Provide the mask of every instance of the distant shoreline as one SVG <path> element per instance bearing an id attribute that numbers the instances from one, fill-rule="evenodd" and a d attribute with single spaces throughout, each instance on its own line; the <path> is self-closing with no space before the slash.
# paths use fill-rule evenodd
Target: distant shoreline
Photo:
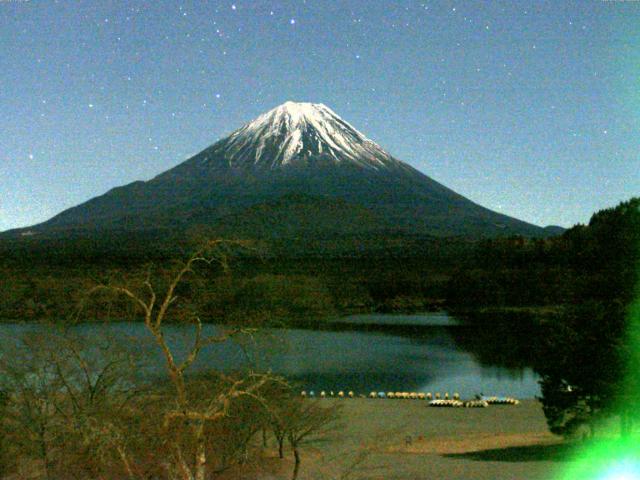
<path id="1" fill-rule="evenodd" d="M 550 305 L 546 306 L 510 307 L 449 308 L 436 310 L 416 311 L 412 310 L 404 311 L 354 310 L 347 311 L 323 318 L 286 319 L 275 321 L 261 328 L 336 330 L 352 330 L 419 329 L 423 327 L 440 326 L 416 323 L 395 324 L 387 322 L 378 323 L 374 322 L 353 322 L 345 321 L 346 318 L 359 315 L 404 316 L 428 316 L 445 315 L 461 321 L 457 324 L 451 323 L 443 326 L 466 326 L 465 320 L 479 317 L 487 321 L 489 316 L 518 316 L 550 318 L 560 314 L 565 307 L 561 305 Z M 123 319 L 119 318 L 75 321 L 63 319 L 56 320 L 44 319 L 33 319 L 25 320 L 13 318 L 0 317 L 0 324 L 43 325 L 41 324 L 62 325 L 105 323 L 143 323 L 143 318 Z M 207 318 L 202 318 L 203 324 L 218 325 L 227 325 L 223 322 L 208 321 Z M 168 319 L 165 323 L 173 325 L 182 324 L 186 326 L 191 324 L 184 322 L 174 322 Z M 505 317 L 498 320 L 503 321 Z"/>

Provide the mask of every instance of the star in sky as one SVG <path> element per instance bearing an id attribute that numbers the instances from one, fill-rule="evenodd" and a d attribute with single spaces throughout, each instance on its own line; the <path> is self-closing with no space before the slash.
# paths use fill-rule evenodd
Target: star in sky
<path id="1" fill-rule="evenodd" d="M 486 206 L 539 224 L 558 223 L 566 226 L 589 219 L 591 212 L 637 194 L 640 142 L 636 95 L 630 91 L 635 26 L 640 23 L 640 8 L 630 2 L 596 2 L 587 10 L 570 1 L 565 8 L 539 1 L 458 3 L 345 1 L 301 2 L 286 0 L 276 3 L 238 1 L 227 3 L 165 1 L 114 8 L 109 2 L 77 0 L 70 12 L 64 1 L 39 10 L 26 2 L 0 6 L 0 28 L 9 33 L 0 52 L 0 60 L 11 67 L 0 71 L 4 115 L 12 120 L 0 133 L 3 156 L 0 177 L 3 187 L 19 190 L 28 184 L 52 198 L 41 218 L 22 217 L 18 205 L 2 206 L 10 215 L 0 220 L 0 229 L 34 223 L 118 185 L 154 176 L 181 161 L 186 152 L 195 153 L 261 113 L 287 100 L 324 102 L 393 154 L 444 184 Z M 25 157 L 36 152 L 40 163 L 51 165 L 47 178 L 32 170 L 20 184 L 2 172 L 20 169 Z M 620 179 L 598 195 L 599 177 Z M 72 193 L 64 186 L 68 178 L 80 179 Z M 478 172 L 488 172 L 489 181 L 477 183 Z M 576 180 L 575 172 L 587 170 L 595 173 Z M 100 159 L 100 172 L 87 159 Z M 92 112 L 87 122 L 82 112 Z"/>

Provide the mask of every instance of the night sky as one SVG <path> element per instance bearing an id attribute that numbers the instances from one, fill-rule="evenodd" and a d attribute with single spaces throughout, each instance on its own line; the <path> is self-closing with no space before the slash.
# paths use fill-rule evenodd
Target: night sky
<path id="1" fill-rule="evenodd" d="M 593 212 L 640 194 L 640 1 L 455 1 L 437 2 L 368 0 L 222 1 L 0 0 L 0 230 L 31 225 L 114 187 L 140 179 L 147 180 L 205 148 L 259 114 L 288 100 L 324 103 L 395 156 L 456 191 L 489 208 L 540 225 L 586 223 Z"/>

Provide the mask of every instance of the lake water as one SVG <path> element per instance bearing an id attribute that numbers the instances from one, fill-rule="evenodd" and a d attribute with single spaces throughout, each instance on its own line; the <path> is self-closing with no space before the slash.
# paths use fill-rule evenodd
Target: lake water
<path id="1" fill-rule="evenodd" d="M 268 329 L 250 337 L 243 337 L 235 341 L 209 347 L 201 352 L 198 360 L 193 366 L 193 371 L 202 371 L 210 368 L 233 370 L 251 366 L 257 369 L 269 369 L 298 383 L 301 390 L 350 390 L 367 395 L 371 391 L 386 391 L 459 392 L 464 398 L 479 393 L 530 398 L 540 394 L 536 374 L 526 366 L 501 366 L 501 360 L 488 360 L 482 347 L 482 342 L 503 342 L 503 338 L 487 336 L 488 327 L 484 327 L 482 340 L 478 346 L 478 327 L 465 326 L 443 313 L 418 315 L 359 315 L 338 319 L 335 324 L 343 327 L 330 330 Z M 164 365 L 156 346 L 151 342 L 143 324 L 130 322 L 80 325 L 73 328 L 87 337 L 106 334 L 122 342 L 135 341 L 147 360 L 148 374 L 162 374 Z M 165 334 L 180 358 L 193 340 L 193 328 L 167 324 Z M 40 325 L 0 324 L 1 342 L 27 331 L 37 332 L 45 327 Z M 215 334 L 219 328 L 206 324 L 202 334 Z"/>

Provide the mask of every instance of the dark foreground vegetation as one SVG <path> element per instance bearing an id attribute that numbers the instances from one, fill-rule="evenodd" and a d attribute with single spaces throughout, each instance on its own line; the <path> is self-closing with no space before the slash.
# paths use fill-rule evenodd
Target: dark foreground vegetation
<path id="1" fill-rule="evenodd" d="M 134 345 L 123 345 L 122 339 L 106 338 L 99 344 L 88 345 L 82 336 L 58 331 L 46 336 L 26 337 L 10 352 L 3 352 L 0 433 L 2 439 L 0 477 L 59 479 L 138 479 L 161 478 L 177 479 L 234 478 L 257 467 L 268 450 L 278 450 L 280 458 L 292 456 L 289 478 L 296 478 L 303 462 L 306 445 L 329 436 L 337 419 L 338 408 L 303 400 L 293 395 L 289 386 L 283 379 L 264 374 L 245 372 L 227 375 L 214 370 L 199 377 L 185 377 L 183 385 L 178 388 L 170 378 L 145 378 L 139 374 L 143 360 L 136 355 Z"/>
<path id="2" fill-rule="evenodd" d="M 209 241 L 187 260 L 168 272 L 149 272 L 141 279 L 122 279 L 96 284 L 85 292 L 76 317 L 81 321 L 89 305 L 122 298 L 132 304 L 136 315 L 142 319 L 149 337 L 158 347 L 164 360 L 166 375 L 156 379 L 145 374 L 144 362 L 134 341 L 126 338 L 86 338 L 70 333 L 63 325 L 47 334 L 27 335 L 14 341 L 15 348 L 5 348 L 0 357 L 0 436 L 1 473 L 30 478 L 60 479 L 67 478 L 103 478 L 204 480 L 229 471 L 232 479 L 260 460 L 270 435 L 277 442 L 279 457 L 284 458 L 285 441 L 294 455 L 292 480 L 299 476 L 303 447 L 309 442 L 325 435 L 337 418 L 337 408 L 306 401 L 293 394 L 286 380 L 264 372 L 255 372 L 250 369 L 233 374 L 224 374 L 213 364 L 207 374 L 190 375 L 190 369 L 202 350 L 241 335 L 252 335 L 252 326 L 238 322 L 213 335 L 203 335 L 201 322 L 191 302 L 179 299 L 180 286 L 186 278 L 194 276 L 200 265 L 228 269 L 228 248 L 244 248 L 245 242 Z M 177 352 L 165 333 L 167 318 L 193 326 L 193 342 L 186 352 Z M 255 442 L 260 431 L 262 442 Z"/>

